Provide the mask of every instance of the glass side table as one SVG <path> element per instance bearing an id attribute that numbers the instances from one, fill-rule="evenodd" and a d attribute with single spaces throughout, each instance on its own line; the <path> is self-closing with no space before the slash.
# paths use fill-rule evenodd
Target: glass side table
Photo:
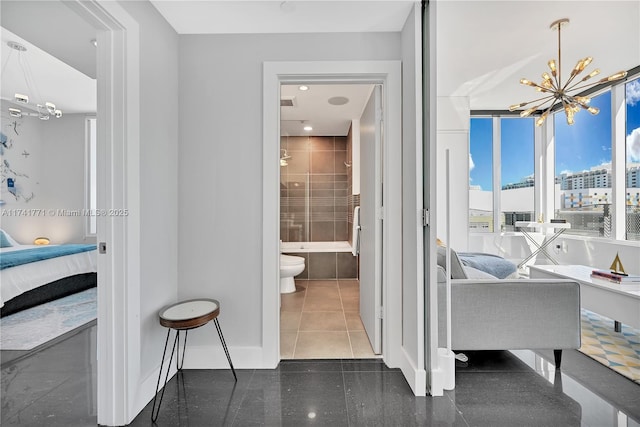
<path id="1" fill-rule="evenodd" d="M 182 370 L 186 348 L 187 335 L 188 330 L 197 328 L 203 326 L 213 320 L 225 353 L 236 382 L 237 382 L 237 376 L 231 360 L 230 355 L 217 318 L 220 312 L 220 304 L 217 300 L 211 299 L 193 299 L 169 305 L 161 309 L 158 314 L 160 324 L 168 329 L 159 373 L 151 416 L 152 422 L 156 421 L 158 417 L 167 382 L 174 353 L 176 353 L 176 367 L 178 371 Z M 172 330 L 176 331 L 169 361 L 168 361 L 164 384 L 156 411 L 156 401 L 170 335 Z M 184 331 L 184 339 L 181 362 L 179 361 L 180 333 Z"/>

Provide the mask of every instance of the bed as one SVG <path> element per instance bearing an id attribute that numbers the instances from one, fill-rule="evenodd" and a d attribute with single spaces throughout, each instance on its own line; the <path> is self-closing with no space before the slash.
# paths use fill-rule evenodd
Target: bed
<path id="1" fill-rule="evenodd" d="M 0 308 L 0 316 L 4 316 L 93 287 L 97 286 L 97 274 L 96 245 L 84 245 L 80 244 L 39 246 L 35 245 L 20 245 L 5 232 L 0 230 Z"/>

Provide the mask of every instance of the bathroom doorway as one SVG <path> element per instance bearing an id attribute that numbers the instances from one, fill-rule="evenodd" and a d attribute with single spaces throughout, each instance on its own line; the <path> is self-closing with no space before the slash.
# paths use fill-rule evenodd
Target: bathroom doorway
<path id="1" fill-rule="evenodd" d="M 381 220 L 376 214 L 381 207 L 382 133 L 382 85 L 369 83 L 323 83 L 297 82 L 293 84 L 282 84 L 280 88 L 280 228 L 281 252 L 304 262 L 304 270 L 295 277 L 295 290 L 282 284 L 280 311 L 280 358 L 285 359 L 352 358 L 379 357 L 382 351 L 380 310 L 382 293 L 381 284 Z M 361 207 L 361 185 L 366 205 Z"/>
<path id="2" fill-rule="evenodd" d="M 280 250 L 280 139 L 280 114 L 281 86 L 285 84 L 381 84 L 384 89 L 382 116 L 386 143 L 381 146 L 381 172 L 385 185 L 385 190 L 382 196 L 383 206 L 376 214 L 377 218 L 385 217 L 382 223 L 381 270 L 381 305 L 374 309 L 377 319 L 381 319 L 381 356 L 389 367 L 399 367 L 405 363 L 401 330 L 403 321 L 402 306 L 403 287 L 402 282 L 402 150 L 402 108 L 401 61 L 305 61 L 299 62 L 264 62 L 263 67 L 263 232 L 262 240 L 263 280 L 263 320 L 262 337 L 265 366 L 277 366 L 280 360 L 280 322 L 281 304 L 279 264 Z"/>

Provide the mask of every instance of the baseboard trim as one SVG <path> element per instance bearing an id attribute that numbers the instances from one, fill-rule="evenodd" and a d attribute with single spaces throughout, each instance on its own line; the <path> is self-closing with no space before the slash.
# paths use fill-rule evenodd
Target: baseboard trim
<path id="1" fill-rule="evenodd" d="M 426 396 L 426 370 L 418 368 L 412 359 L 407 353 L 403 347 L 400 368 L 415 396 Z"/>

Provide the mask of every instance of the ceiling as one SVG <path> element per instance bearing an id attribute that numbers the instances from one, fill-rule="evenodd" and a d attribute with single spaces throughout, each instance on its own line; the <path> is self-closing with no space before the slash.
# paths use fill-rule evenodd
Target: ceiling
<path id="1" fill-rule="evenodd" d="M 558 57 L 557 33 L 548 28 L 551 23 L 561 18 L 570 18 L 570 23 L 562 29 L 562 61 L 565 77 L 579 59 L 589 56 L 595 58 L 587 70 L 601 69 L 601 76 L 605 77 L 621 70 L 627 70 L 640 65 L 640 1 L 571 1 L 514 0 L 510 1 L 437 1 L 437 83 L 439 96 L 468 96 L 472 110 L 506 110 L 509 105 L 538 98 L 538 92 L 518 83 L 522 77 L 539 82 L 543 72 L 548 71 L 547 60 Z"/>
<path id="2" fill-rule="evenodd" d="M 373 89 L 373 84 L 320 84 L 308 85 L 308 90 L 299 90 L 300 85 L 281 85 L 281 99 L 285 101 L 292 101 L 293 106 L 281 106 L 281 135 L 286 136 L 320 135 L 327 136 L 347 136 L 352 119 L 359 119 Z M 310 125 L 314 130 L 306 131 L 302 128 L 306 125 Z"/>
<path id="3" fill-rule="evenodd" d="M 179 34 L 229 34 L 252 33 L 313 33 L 336 32 L 393 32 L 401 30 L 414 3 L 413 1 L 399 0 L 348 1 L 324 0 L 309 1 L 305 0 L 291 1 L 272 0 L 254 1 L 239 0 L 229 1 L 191 1 L 151 0 L 151 2 Z"/>
<path id="4" fill-rule="evenodd" d="M 638 66 L 640 62 L 640 0 L 562 1 L 528 0 L 495 1 L 473 0 L 440 0 L 433 3 L 436 9 L 437 83 L 439 96 L 459 96 L 467 98 L 473 110 L 505 110 L 510 104 L 534 99 L 536 92 L 517 83 L 523 77 L 538 81 L 549 59 L 557 57 L 557 34 L 549 29 L 549 23 L 566 16 L 572 22 L 562 30 L 562 60 L 565 71 L 580 58 L 591 56 L 595 59 L 588 69 L 601 68 L 603 76 Z M 286 33 L 309 32 L 401 31 L 414 1 L 277 1 L 151 0 L 153 5 L 179 34 L 232 33 Z M 61 1 L 20 1 L 2 0 L 2 26 L 91 78 L 95 78 L 95 53 L 89 42 L 96 32 Z M 73 93 L 77 77 L 72 72 L 66 92 Z M 3 75 L 2 85 L 3 96 L 8 85 Z M 38 88 L 42 93 L 47 89 L 38 82 Z M 319 107 L 325 109 L 326 94 Z M 6 46 L 3 33 L 3 54 Z"/>

